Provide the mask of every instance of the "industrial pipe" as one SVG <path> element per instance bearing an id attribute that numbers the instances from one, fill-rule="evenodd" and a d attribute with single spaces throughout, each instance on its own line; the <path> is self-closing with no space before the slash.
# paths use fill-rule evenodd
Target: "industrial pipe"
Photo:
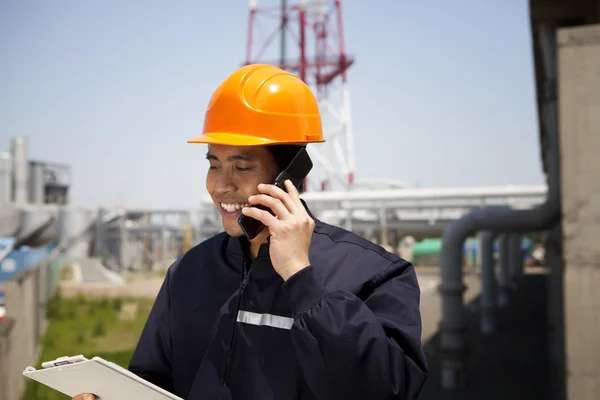
<path id="1" fill-rule="evenodd" d="M 500 266 L 499 270 L 498 289 L 498 305 L 501 309 L 508 305 L 508 294 L 510 286 L 509 277 L 510 261 L 509 254 L 510 256 L 509 245 L 509 234 L 505 233 L 499 237 L 499 262 Z"/>
<path id="2" fill-rule="evenodd" d="M 47 205 L 43 206 L 32 206 L 28 205 L 20 208 L 21 214 L 21 226 L 16 238 L 15 249 L 25 245 L 35 247 L 47 244 L 54 240 L 57 235 L 57 228 L 58 208 L 56 207 Z"/>
<path id="3" fill-rule="evenodd" d="M 530 210 L 513 210 L 507 207 L 488 207 L 475 209 L 451 224 L 445 231 L 440 255 L 441 275 L 442 314 L 440 323 L 442 364 L 442 388 L 447 389 L 456 389 L 466 386 L 465 367 L 465 354 L 466 346 L 464 334 L 465 326 L 463 303 L 463 293 L 465 288 L 462 277 L 462 246 L 467 237 L 481 230 L 491 230 L 503 232 L 516 232 L 528 230 L 546 230 L 556 223 L 560 217 L 559 155 L 556 87 L 556 51 L 555 30 L 544 26 L 540 33 L 544 63 L 546 88 L 543 109 L 543 125 L 548 137 L 547 157 L 548 167 L 547 177 L 548 193 L 546 202 Z"/>
<path id="4" fill-rule="evenodd" d="M 21 225 L 22 213 L 20 209 L 11 205 L 0 207 L 0 237 L 8 238 L 9 237 L 15 237 L 19 232 Z"/>
<path id="5" fill-rule="evenodd" d="M 513 185 L 497 187 L 493 186 L 489 187 L 440 188 L 393 189 L 377 190 L 359 190 L 347 192 L 307 192 L 302 195 L 303 199 L 308 202 L 368 201 L 410 199 L 427 199 L 431 200 L 452 199 L 494 197 L 527 196 L 532 197 L 543 196 L 547 191 L 545 185 L 514 186 Z"/>
<path id="6" fill-rule="evenodd" d="M 367 190 L 363 189 L 346 191 L 304 192 L 301 197 L 308 203 L 344 203 L 396 201 L 440 201 L 474 199 L 502 199 L 507 197 L 536 199 L 547 195 L 547 185 L 536 185 L 518 186 L 510 185 L 504 186 L 441 188 L 414 188 L 374 190 Z M 201 205 L 209 206 L 213 204 L 210 196 L 206 196 L 201 199 Z"/>
<path id="7" fill-rule="evenodd" d="M 47 241 L 47 236 L 52 236 L 52 227 L 55 222 L 55 218 L 51 210 L 47 209 L 42 210 L 38 216 L 28 207 L 16 207 L 11 204 L 0 209 L 0 237 L 15 239 L 4 248 L 0 250 L 0 262 L 4 260 L 13 250 L 25 245 L 35 245 L 39 242 Z"/>
<path id="8" fill-rule="evenodd" d="M 512 233 L 509 237 L 509 249 L 510 260 L 509 279 L 514 283 L 516 279 L 520 277 L 523 272 L 523 256 L 521 244 L 521 235 Z"/>
<path id="9" fill-rule="evenodd" d="M 481 275 L 482 283 L 481 306 L 481 331 L 486 334 L 494 332 L 496 327 L 495 313 L 497 302 L 497 287 L 494 268 L 495 264 L 493 254 L 494 256 L 493 246 L 496 233 L 492 231 L 484 231 L 481 237 Z"/>

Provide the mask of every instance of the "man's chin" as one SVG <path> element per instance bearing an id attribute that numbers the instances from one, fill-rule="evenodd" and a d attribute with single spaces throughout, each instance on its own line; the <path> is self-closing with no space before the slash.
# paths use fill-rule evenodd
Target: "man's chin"
<path id="1" fill-rule="evenodd" d="M 223 224 L 223 228 L 228 235 L 234 237 L 239 237 L 244 235 L 243 231 L 239 225 L 240 224 L 233 224 L 225 223 L 227 224 Z"/>

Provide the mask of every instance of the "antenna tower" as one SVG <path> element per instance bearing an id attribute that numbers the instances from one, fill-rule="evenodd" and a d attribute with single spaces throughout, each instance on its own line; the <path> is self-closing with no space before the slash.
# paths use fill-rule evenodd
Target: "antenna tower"
<path id="1" fill-rule="evenodd" d="M 337 188 L 348 190 L 353 187 L 355 168 L 349 92 L 347 80 L 347 71 L 354 62 L 354 58 L 346 54 L 344 45 L 341 0 L 317 0 L 293 1 L 281 0 L 280 4 L 259 6 L 257 0 L 250 0 L 249 18 L 247 42 L 246 64 L 261 63 L 276 65 L 297 75 L 312 89 L 319 103 L 326 142 L 307 148 L 315 162 L 315 166 L 305 186 L 306 190 L 315 187 L 325 191 Z M 273 45 L 279 38 L 279 49 Z"/>

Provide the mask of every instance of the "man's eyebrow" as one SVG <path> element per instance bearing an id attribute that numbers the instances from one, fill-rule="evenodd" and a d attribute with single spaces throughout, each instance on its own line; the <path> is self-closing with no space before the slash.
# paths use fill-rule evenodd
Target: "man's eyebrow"
<path id="1" fill-rule="evenodd" d="M 250 161 L 253 157 L 250 156 L 246 154 L 237 154 L 228 157 L 228 161 L 234 161 L 238 160 L 245 161 Z"/>
<path id="2" fill-rule="evenodd" d="M 246 154 L 237 154 L 230 156 L 226 159 L 229 161 L 250 161 L 255 157 L 252 157 Z M 206 159 L 208 160 L 212 160 L 219 161 L 218 157 L 215 155 L 207 151 L 206 155 Z"/>

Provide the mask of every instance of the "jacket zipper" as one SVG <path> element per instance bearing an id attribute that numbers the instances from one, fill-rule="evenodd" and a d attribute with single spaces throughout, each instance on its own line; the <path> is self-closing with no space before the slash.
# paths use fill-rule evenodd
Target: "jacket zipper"
<path id="1" fill-rule="evenodd" d="M 241 305 L 243 293 L 248 281 L 248 265 L 246 260 L 244 260 L 243 265 L 242 277 L 237 307 L 233 320 L 233 328 L 230 340 L 230 343 L 226 361 L 226 364 L 222 380 L 222 385 L 225 386 L 227 379 L 229 370 L 231 355 L 233 348 L 234 341 L 236 336 L 237 328 L 237 318 L 239 310 Z"/>

